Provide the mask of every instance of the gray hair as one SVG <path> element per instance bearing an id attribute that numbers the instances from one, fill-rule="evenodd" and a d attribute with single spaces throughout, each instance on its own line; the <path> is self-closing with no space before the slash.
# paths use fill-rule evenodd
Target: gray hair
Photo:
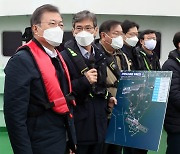
<path id="1" fill-rule="evenodd" d="M 45 12 L 52 12 L 59 13 L 60 15 L 59 9 L 57 7 L 50 4 L 47 4 L 43 5 L 37 8 L 33 13 L 31 17 L 30 24 L 31 22 L 31 27 L 35 24 L 40 24 L 42 16 Z"/>
<path id="2" fill-rule="evenodd" d="M 72 20 L 72 24 L 73 28 L 75 27 L 75 23 L 83 21 L 85 19 L 89 19 L 93 21 L 93 26 L 96 27 L 97 27 L 97 19 L 94 13 L 91 12 L 87 10 L 82 10 L 84 11 L 81 11 L 75 14 Z"/>

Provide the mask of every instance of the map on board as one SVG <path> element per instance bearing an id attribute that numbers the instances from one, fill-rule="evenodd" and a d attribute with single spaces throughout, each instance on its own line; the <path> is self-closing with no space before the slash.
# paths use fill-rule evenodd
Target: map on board
<path id="1" fill-rule="evenodd" d="M 170 86 L 172 72 L 168 71 L 122 71 L 120 79 L 118 86 L 117 94 L 116 96 L 118 103 L 114 108 L 112 112 L 111 119 L 108 128 L 106 138 L 106 143 L 116 144 L 118 145 L 137 148 L 157 151 L 159 146 L 161 134 L 162 132 L 163 124 L 166 108 Z"/>

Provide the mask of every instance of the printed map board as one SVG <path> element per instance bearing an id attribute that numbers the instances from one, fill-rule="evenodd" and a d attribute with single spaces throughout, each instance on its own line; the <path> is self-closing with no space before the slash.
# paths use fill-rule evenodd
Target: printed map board
<path id="1" fill-rule="evenodd" d="M 171 80 L 172 72 L 168 71 L 122 71 L 121 74 L 120 80 L 116 97 L 118 102 L 118 104 L 114 107 L 109 125 L 106 138 L 106 143 L 116 144 L 118 145 L 137 148 L 150 150 L 157 151 L 159 146 L 163 125 L 170 85 Z"/>

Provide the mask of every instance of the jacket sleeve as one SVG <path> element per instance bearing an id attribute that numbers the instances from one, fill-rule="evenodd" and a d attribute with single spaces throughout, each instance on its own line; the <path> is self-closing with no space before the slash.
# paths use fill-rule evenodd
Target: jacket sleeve
<path id="1" fill-rule="evenodd" d="M 5 120 L 10 140 L 13 150 L 15 154 L 33 154 L 30 140 L 27 129 L 27 125 L 26 124 L 28 107 L 30 95 L 30 77 L 31 75 L 28 62 L 27 57 L 19 56 L 19 54 L 16 54 L 15 56 L 10 59 L 5 69 L 5 75 L 6 73 L 5 79 L 4 100 L 4 110 Z"/>
<path id="2" fill-rule="evenodd" d="M 176 109 L 180 110 L 180 72 L 179 65 L 175 64 L 177 63 L 173 61 L 168 61 L 167 63 L 166 61 L 162 68 L 162 70 L 167 71 L 173 71 L 170 90 L 169 96 L 169 100 L 168 103 L 171 103 Z"/>
<path id="3" fill-rule="evenodd" d="M 85 91 L 89 90 L 90 92 L 91 86 L 89 82 L 85 76 L 83 76 L 77 79 L 73 79 L 72 82 L 73 91 L 78 95 L 82 95 L 84 92 Z"/>
<path id="4" fill-rule="evenodd" d="M 87 77 L 83 75 L 83 76 L 80 75 L 78 70 L 75 67 L 73 63 L 67 54 L 65 50 L 62 52 L 61 53 L 61 54 L 63 57 L 65 61 L 69 71 L 71 79 L 72 84 L 72 88 L 74 92 L 78 95 L 83 95 L 84 92 L 88 90 L 90 90 L 91 86 L 87 78 L 85 78 Z"/>

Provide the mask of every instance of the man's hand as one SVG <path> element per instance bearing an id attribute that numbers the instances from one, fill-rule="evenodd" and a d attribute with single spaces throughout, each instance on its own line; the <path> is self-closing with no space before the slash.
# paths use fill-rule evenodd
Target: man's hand
<path id="1" fill-rule="evenodd" d="M 114 97 L 110 97 L 108 104 L 109 107 L 113 108 L 115 104 L 116 106 L 117 104 L 117 99 Z"/>
<path id="2" fill-rule="evenodd" d="M 91 69 L 85 73 L 84 74 L 90 83 L 91 84 L 98 82 L 97 81 L 97 70 L 93 68 L 94 69 Z"/>
<path id="3" fill-rule="evenodd" d="M 70 154 L 75 154 L 75 152 L 73 152 L 70 148 L 69 153 Z M 77 149 L 77 146 L 75 144 L 75 149 Z"/>

